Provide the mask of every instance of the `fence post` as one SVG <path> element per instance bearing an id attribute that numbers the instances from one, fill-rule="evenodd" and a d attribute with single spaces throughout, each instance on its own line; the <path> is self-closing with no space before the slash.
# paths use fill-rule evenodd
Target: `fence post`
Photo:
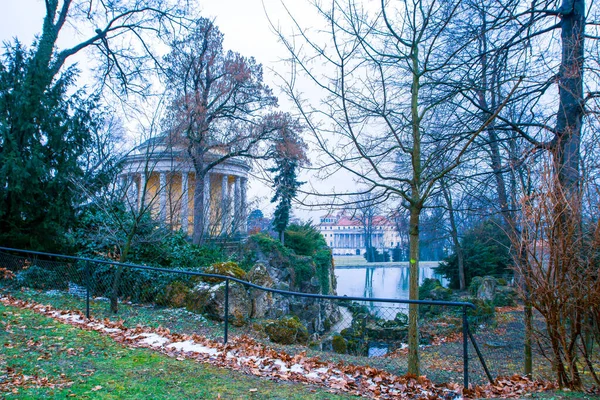
<path id="1" fill-rule="evenodd" d="M 91 276 L 90 266 L 90 262 L 86 260 L 85 265 L 85 269 L 86 291 L 86 318 L 90 319 L 90 289 L 91 282 L 90 274 Z"/>
<path id="2" fill-rule="evenodd" d="M 464 379 L 464 388 L 467 389 L 469 388 L 469 374 L 468 367 L 469 369 L 468 352 L 468 329 L 467 310 L 467 306 L 463 305 L 463 357 Z"/>
<path id="3" fill-rule="evenodd" d="M 228 330 L 229 308 L 229 279 L 225 279 L 225 295 L 224 316 L 224 344 L 226 344 L 228 340 Z"/>

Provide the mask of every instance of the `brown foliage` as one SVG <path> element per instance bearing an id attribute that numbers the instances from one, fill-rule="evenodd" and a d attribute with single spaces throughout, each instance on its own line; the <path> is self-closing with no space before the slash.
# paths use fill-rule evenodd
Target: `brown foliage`
<path id="1" fill-rule="evenodd" d="M 526 251 L 527 265 L 517 265 L 516 269 L 524 281 L 521 289 L 529 291 L 532 305 L 545 318 L 546 328 L 536 333 L 542 352 L 551 362 L 560 386 L 575 389 L 582 388 L 581 371 L 586 367 L 596 383 L 600 383 L 595 369 L 591 343 L 600 339 L 597 322 L 600 315 L 600 281 L 598 277 L 600 238 L 599 220 L 582 220 L 581 197 L 571 195 L 567 197 L 552 173 L 546 173 L 542 180 L 539 192 L 525 199 L 522 205 L 524 217 L 524 226 L 522 238 L 526 242 L 517 244 Z M 550 353 L 543 351 L 550 348 Z"/>

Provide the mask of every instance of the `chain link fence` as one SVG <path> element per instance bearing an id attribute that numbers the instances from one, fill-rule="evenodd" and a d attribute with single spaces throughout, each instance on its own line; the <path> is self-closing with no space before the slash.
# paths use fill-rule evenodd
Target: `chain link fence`
<path id="1" fill-rule="evenodd" d="M 399 375 L 408 373 L 408 322 L 407 311 L 410 303 L 419 310 L 419 355 L 422 374 L 435 382 L 484 383 L 496 376 L 518 373 L 522 370 L 522 323 L 517 320 L 495 321 L 469 314 L 474 305 L 463 302 L 435 301 L 419 301 L 332 296 L 292 292 L 254 284 L 230 277 L 185 270 L 170 270 L 137 265 L 0 248 L 0 271 L 4 271 L 4 279 L 0 279 L 2 291 L 22 300 L 31 300 L 65 310 L 81 310 L 88 316 L 103 319 L 122 320 L 126 326 L 134 327 L 138 325 L 168 328 L 171 332 L 202 335 L 215 340 L 227 341 L 230 336 L 246 335 L 275 349 L 293 355 L 305 352 L 307 356 L 318 356 L 323 360 L 375 367 Z M 511 340 L 499 340 L 501 330 L 512 332 Z M 490 364 L 487 374 L 485 362 Z"/>

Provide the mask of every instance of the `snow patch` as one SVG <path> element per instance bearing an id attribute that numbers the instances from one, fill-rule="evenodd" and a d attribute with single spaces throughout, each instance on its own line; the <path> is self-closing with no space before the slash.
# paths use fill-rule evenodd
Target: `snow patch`
<path id="1" fill-rule="evenodd" d="M 274 365 L 278 366 L 281 372 L 287 372 L 290 370 L 287 366 L 285 362 L 279 359 L 275 359 L 277 360 L 274 360 Z"/>
<path id="2" fill-rule="evenodd" d="M 85 322 L 79 315 L 75 314 L 67 314 L 65 315 L 60 315 L 59 318 L 64 320 L 73 322 L 74 323 L 79 323 L 81 324 Z"/>
<path id="3" fill-rule="evenodd" d="M 217 355 L 221 353 L 213 348 L 212 348 L 197 344 L 189 339 L 188 341 L 173 343 L 166 347 L 186 352 L 190 352 L 201 353 L 211 355 Z"/>
<path id="4" fill-rule="evenodd" d="M 167 343 L 171 341 L 170 340 L 160 335 L 153 333 L 145 333 L 147 334 L 142 334 L 138 336 L 145 338 L 141 340 L 140 339 L 139 343 L 149 345 L 153 347 L 161 347 Z"/>
<path id="5" fill-rule="evenodd" d="M 291 366 L 290 371 L 293 372 L 297 373 L 304 374 L 305 371 L 302 365 L 298 364 L 295 364 Z"/>

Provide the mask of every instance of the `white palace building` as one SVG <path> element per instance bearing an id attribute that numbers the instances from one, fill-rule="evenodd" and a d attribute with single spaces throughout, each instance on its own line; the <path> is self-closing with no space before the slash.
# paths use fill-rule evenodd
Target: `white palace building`
<path id="1" fill-rule="evenodd" d="M 320 223 L 317 227 L 331 249 L 334 255 L 363 255 L 366 253 L 365 240 L 365 226 L 359 219 L 347 215 L 343 211 L 335 215 L 329 214 L 320 218 Z M 393 222 L 382 216 L 373 216 L 371 232 L 371 245 L 382 253 L 389 251 L 399 245 L 400 239 L 397 228 Z"/>

